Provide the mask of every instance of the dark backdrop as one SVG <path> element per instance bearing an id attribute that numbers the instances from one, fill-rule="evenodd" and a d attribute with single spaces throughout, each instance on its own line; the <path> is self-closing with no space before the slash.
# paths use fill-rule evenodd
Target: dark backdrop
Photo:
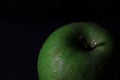
<path id="1" fill-rule="evenodd" d="M 117 9 L 118 5 L 112 1 L 100 1 L 102 0 L 96 1 L 78 1 L 80 2 L 73 1 L 53 0 L 40 0 L 39 2 L 35 0 L 34 1 L 18 0 L 1 0 L 0 3 L 0 54 L 0 80 L 38 80 L 37 75 L 36 67 L 38 54 L 41 47 L 45 40 L 54 30 L 63 25 L 71 22 L 82 21 L 90 21 L 97 22 L 105 26 L 112 31 L 116 35 L 119 37 L 119 10 Z"/>

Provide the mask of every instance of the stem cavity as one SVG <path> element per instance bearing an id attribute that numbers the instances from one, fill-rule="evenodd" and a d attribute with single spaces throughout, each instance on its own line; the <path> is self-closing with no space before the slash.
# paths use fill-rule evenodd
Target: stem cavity
<path id="1" fill-rule="evenodd" d="M 96 47 L 104 45 L 106 43 L 97 43 L 96 40 L 92 40 L 89 44 L 88 42 L 84 36 L 82 35 L 81 34 L 78 38 L 80 42 L 80 47 L 84 49 L 84 50 L 91 51 L 95 49 Z"/>

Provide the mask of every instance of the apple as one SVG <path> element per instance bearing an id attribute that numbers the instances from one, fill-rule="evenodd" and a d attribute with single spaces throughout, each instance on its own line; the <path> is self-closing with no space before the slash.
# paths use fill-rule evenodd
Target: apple
<path id="1" fill-rule="evenodd" d="M 73 22 L 75 23 L 70 23 L 63 26 L 54 31 L 47 39 L 43 45 L 40 51 L 38 58 L 38 62 L 37 67 L 39 80 L 103 80 L 104 73 L 104 69 L 103 68 L 107 61 L 111 56 L 114 50 L 114 39 L 112 35 L 109 31 L 98 24 L 97 23 L 83 22 Z"/>

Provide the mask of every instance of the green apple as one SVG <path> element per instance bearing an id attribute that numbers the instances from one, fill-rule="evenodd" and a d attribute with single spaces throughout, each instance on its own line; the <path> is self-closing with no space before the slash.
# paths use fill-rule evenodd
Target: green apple
<path id="1" fill-rule="evenodd" d="M 107 61 L 110 57 L 114 49 L 114 40 L 112 36 L 109 31 L 108 31 L 99 25 L 99 24 L 87 22 L 77 22 L 73 23 L 67 24 L 61 27 L 52 33 L 45 42 L 40 51 L 40 53 L 38 57 L 38 66 L 37 64 L 38 74 L 39 80 L 102 80 L 103 75 L 104 77 L 103 65 L 106 64 Z"/>

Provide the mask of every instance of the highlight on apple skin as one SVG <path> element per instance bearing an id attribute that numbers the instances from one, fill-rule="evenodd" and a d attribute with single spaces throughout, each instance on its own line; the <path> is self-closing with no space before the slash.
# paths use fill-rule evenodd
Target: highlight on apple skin
<path id="1" fill-rule="evenodd" d="M 41 49 L 39 53 L 37 67 L 39 80 L 102 80 L 104 75 L 104 69 L 103 71 L 104 65 L 110 57 L 114 50 L 114 39 L 110 32 L 109 31 L 98 24 L 94 23 L 86 22 L 73 22 L 75 23 L 71 23 L 64 25 L 53 32 L 46 40 Z"/>

